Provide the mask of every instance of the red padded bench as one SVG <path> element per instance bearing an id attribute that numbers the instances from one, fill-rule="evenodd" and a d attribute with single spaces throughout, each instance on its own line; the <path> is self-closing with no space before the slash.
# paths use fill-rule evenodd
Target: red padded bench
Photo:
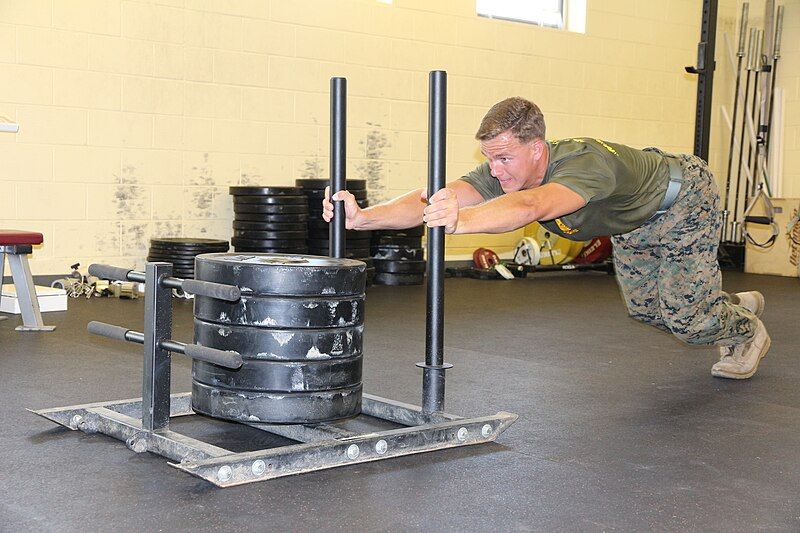
<path id="1" fill-rule="evenodd" d="M 0 229 L 0 284 L 1 286 L 4 272 L 5 256 L 7 255 L 23 319 L 23 324 L 15 329 L 22 331 L 53 331 L 56 326 L 44 326 L 27 257 L 32 251 L 33 245 L 43 244 L 43 237 L 42 233 L 14 230 L 8 230 Z M 0 317 L 1 321 L 8 317 Z M 0 299 L 3 293 L 0 289 Z"/>

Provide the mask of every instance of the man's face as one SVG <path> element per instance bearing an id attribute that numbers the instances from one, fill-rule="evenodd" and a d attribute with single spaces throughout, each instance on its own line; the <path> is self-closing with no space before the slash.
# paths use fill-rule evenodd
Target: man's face
<path id="1" fill-rule="evenodd" d="M 543 147 L 536 139 L 522 144 L 509 130 L 493 138 L 480 143 L 482 154 L 487 158 L 492 176 L 498 180 L 503 191 L 507 193 L 535 187 L 538 183 L 536 172 L 536 164 L 542 155 Z"/>

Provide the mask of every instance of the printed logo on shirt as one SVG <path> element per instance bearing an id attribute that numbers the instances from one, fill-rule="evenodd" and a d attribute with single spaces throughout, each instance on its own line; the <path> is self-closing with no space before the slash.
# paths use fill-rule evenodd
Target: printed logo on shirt
<path id="1" fill-rule="evenodd" d="M 580 138 L 566 138 L 568 139 L 553 140 L 549 141 L 554 147 L 563 142 L 585 143 L 587 140 Z M 594 138 L 593 140 L 605 148 L 611 153 L 619 157 L 618 152 L 611 146 L 604 141 L 600 139 Z"/>
<path id="2" fill-rule="evenodd" d="M 560 143 L 564 142 L 568 142 L 585 143 L 585 140 L 580 138 L 566 138 L 568 139 L 552 140 L 548 141 L 554 146 L 558 145 Z"/>
<path id="3" fill-rule="evenodd" d="M 556 224 L 561 231 L 569 235 L 571 235 L 576 233 L 580 230 L 571 228 L 564 223 L 560 218 L 556 218 L 555 221 Z"/>
<path id="4" fill-rule="evenodd" d="M 594 139 L 594 140 L 605 148 L 611 153 L 618 157 L 619 157 L 619 155 L 617 151 L 612 147 L 606 143 L 602 140 L 598 139 Z"/>

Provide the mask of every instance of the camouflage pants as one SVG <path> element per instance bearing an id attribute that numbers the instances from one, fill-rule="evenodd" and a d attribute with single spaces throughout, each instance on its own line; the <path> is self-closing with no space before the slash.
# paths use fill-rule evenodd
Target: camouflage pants
<path id="1" fill-rule="evenodd" d="M 650 220 L 634 231 L 613 237 L 614 259 L 618 282 L 631 317 L 673 334 L 685 343 L 703 345 L 711 344 L 732 345 L 749 340 L 755 333 L 756 317 L 746 309 L 734 303 L 729 295 L 721 290 L 721 275 L 717 257 L 718 242 L 721 224 L 719 208 L 720 198 L 715 181 L 705 162 L 695 156 L 679 155 L 684 181 L 677 199 L 670 209 L 654 220 Z"/>

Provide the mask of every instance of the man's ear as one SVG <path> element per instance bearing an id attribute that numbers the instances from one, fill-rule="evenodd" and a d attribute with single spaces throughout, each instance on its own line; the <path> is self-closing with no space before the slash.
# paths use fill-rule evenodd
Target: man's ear
<path id="1" fill-rule="evenodd" d="M 533 143 L 534 156 L 537 161 L 542 158 L 545 152 L 545 141 L 542 139 L 537 137 L 532 141 Z"/>

